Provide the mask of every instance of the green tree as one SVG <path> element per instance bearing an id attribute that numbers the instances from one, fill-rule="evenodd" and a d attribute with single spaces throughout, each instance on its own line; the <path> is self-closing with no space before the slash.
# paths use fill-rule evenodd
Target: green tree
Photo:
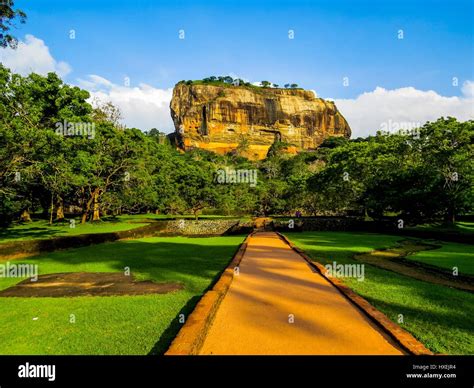
<path id="1" fill-rule="evenodd" d="M 15 26 L 15 21 L 19 20 L 18 21 L 23 24 L 26 20 L 26 14 L 21 10 L 15 9 L 14 0 L 2 0 L 0 3 L 0 47 L 4 48 L 8 46 L 13 48 L 17 47 L 18 42 L 15 36 L 11 35 L 10 32 L 11 28 Z"/>
<path id="2" fill-rule="evenodd" d="M 216 198 L 217 194 L 212 174 L 208 169 L 206 169 L 203 163 L 188 163 L 180 166 L 181 167 L 176 173 L 176 182 L 180 197 L 183 198 L 188 210 L 192 212 L 197 220 L 200 212 L 204 209 L 212 206 L 216 204 Z"/>

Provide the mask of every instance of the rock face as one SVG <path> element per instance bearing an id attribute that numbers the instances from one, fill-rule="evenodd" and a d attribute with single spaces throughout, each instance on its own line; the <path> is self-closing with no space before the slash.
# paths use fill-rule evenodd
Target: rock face
<path id="1" fill-rule="evenodd" d="M 221 154 L 238 149 L 240 154 L 252 159 L 262 159 L 266 157 L 269 148 L 276 140 L 287 143 L 286 151 L 292 153 L 305 149 L 316 149 L 328 136 L 343 136 L 349 138 L 351 134 L 349 125 L 337 109 L 334 103 L 315 97 L 313 92 L 300 89 L 281 89 L 226 85 L 192 84 L 178 83 L 174 88 L 170 108 L 176 131 L 174 135 L 178 146 L 185 150 L 197 147 L 213 151 Z"/>

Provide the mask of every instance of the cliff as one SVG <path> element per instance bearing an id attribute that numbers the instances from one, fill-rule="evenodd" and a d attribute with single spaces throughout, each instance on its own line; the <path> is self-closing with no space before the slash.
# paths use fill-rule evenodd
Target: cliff
<path id="1" fill-rule="evenodd" d="M 170 108 L 176 131 L 175 138 L 179 146 L 185 150 L 195 147 L 206 149 L 222 154 L 240 148 L 244 155 L 252 159 L 264 159 L 271 144 L 276 140 L 288 143 L 287 152 L 294 153 L 304 149 L 315 149 L 326 137 L 333 136 L 350 137 L 351 131 L 349 125 L 337 109 L 334 103 L 315 97 L 313 92 L 300 89 L 281 89 L 226 85 L 192 84 L 178 83 L 174 88 Z"/>

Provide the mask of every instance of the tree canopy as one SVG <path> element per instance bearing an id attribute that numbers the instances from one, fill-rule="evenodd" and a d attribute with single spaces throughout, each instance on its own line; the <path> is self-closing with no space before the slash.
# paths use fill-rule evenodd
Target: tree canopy
<path id="1" fill-rule="evenodd" d="M 8 47 L 16 48 L 18 42 L 16 37 L 10 33 L 11 29 L 15 26 L 15 22 L 18 21 L 21 23 L 25 23 L 26 19 L 26 14 L 21 10 L 15 9 L 14 0 L 2 0 L 0 3 L 0 47 Z"/>
<path id="2" fill-rule="evenodd" d="M 243 137 L 236 152 L 220 155 L 198 149 L 184 153 L 173 148 L 165 135 L 155 128 L 145 132 L 135 128 L 127 128 L 120 123 L 120 111 L 110 103 L 89 104 L 89 92 L 66 84 L 55 74 L 20 76 L 0 65 L 0 217 L 3 224 L 19 218 L 28 219 L 28 213 L 40 212 L 52 222 L 62 220 L 70 214 L 80 215 L 82 222 L 98 221 L 103 215 L 154 211 L 169 214 L 193 213 L 196 217 L 205 210 L 227 215 L 291 215 L 298 211 L 307 215 L 349 214 L 381 218 L 391 214 L 410 222 L 440 219 L 452 222 L 457 215 L 473 212 L 473 163 L 474 121 L 459 122 L 453 118 L 441 118 L 434 122 L 429 122 L 411 134 L 379 134 L 362 139 L 350 140 L 336 137 L 326 139 L 316 151 L 304 152 L 292 157 L 283 151 L 287 143 L 278 140 L 269 150 L 267 158 L 261 161 L 250 161 L 241 156 L 248 144 Z M 231 179 L 219 182 L 218 173 L 231 174 Z M 255 177 L 256 181 L 241 179 L 250 176 Z"/>

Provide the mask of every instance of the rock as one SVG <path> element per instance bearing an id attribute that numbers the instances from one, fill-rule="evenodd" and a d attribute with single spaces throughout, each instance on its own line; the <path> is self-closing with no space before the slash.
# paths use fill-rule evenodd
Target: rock
<path id="1" fill-rule="evenodd" d="M 188 150 L 196 147 L 213 151 L 222 154 L 239 149 L 239 153 L 251 159 L 262 159 L 266 157 L 269 148 L 276 140 L 286 143 L 285 151 L 290 153 L 317 148 L 328 136 L 341 136 L 349 138 L 351 134 L 350 127 L 333 102 L 314 97 L 314 92 L 301 89 L 264 88 L 247 86 L 237 86 L 224 84 L 216 85 L 198 83 L 188 84 L 181 82 L 174 87 L 170 108 L 176 131 L 172 137 L 181 149 Z"/>

